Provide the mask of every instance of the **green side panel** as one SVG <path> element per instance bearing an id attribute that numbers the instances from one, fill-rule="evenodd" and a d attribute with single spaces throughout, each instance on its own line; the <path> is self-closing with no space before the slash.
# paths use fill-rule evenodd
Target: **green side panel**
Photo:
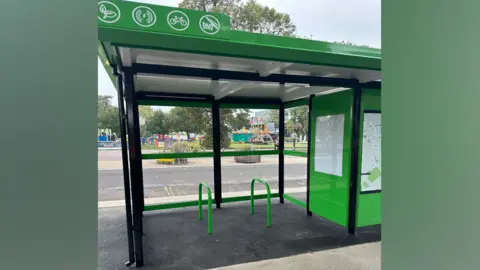
<path id="1" fill-rule="evenodd" d="M 281 105 L 277 104 L 252 104 L 234 103 L 220 103 L 220 108 L 240 109 L 279 109 Z"/>
<path id="2" fill-rule="evenodd" d="M 353 96 L 351 89 L 344 91 L 326 95 L 318 96 L 313 99 L 312 108 L 311 136 L 312 140 L 311 146 L 310 181 L 310 210 L 314 213 L 342 226 L 347 226 L 348 220 L 349 194 L 350 170 L 351 137 L 352 133 L 351 112 L 352 108 Z M 326 116 L 330 115 L 344 115 L 343 136 L 342 159 L 341 161 L 342 167 L 340 175 L 330 174 L 315 171 L 316 163 L 315 159 L 316 153 L 316 144 L 320 143 L 316 137 L 316 126 L 317 117 Z M 320 156 L 319 160 L 330 156 L 324 154 L 324 157 Z"/>
<path id="3" fill-rule="evenodd" d="M 363 91 L 362 102 L 363 110 L 381 110 L 381 90 L 375 89 L 364 89 Z"/>
<path id="4" fill-rule="evenodd" d="M 307 157 L 307 152 L 298 151 L 290 150 L 284 150 L 284 155 L 291 156 L 303 157 Z"/>
<path id="5" fill-rule="evenodd" d="M 119 28 L 131 31 L 137 31 L 155 33 L 161 32 L 178 35 L 195 36 L 222 39 L 228 39 L 230 35 L 230 18 L 224 14 L 216 13 L 204 12 L 187 9 L 141 3 L 129 1 L 113 0 L 104 1 L 104 0 L 98 2 L 98 9 L 97 19 L 99 26 L 108 27 Z"/>
<path id="6" fill-rule="evenodd" d="M 289 201 L 297 205 L 298 206 L 305 208 L 306 208 L 306 202 L 301 201 L 287 194 L 284 194 L 284 199 Z"/>
<path id="7" fill-rule="evenodd" d="M 158 100 L 138 100 L 138 105 L 156 106 L 160 106 L 191 107 L 196 107 L 211 108 L 211 103 L 207 102 L 187 101 L 178 101 Z"/>
<path id="8" fill-rule="evenodd" d="M 360 194 L 358 202 L 357 221 L 357 227 L 361 227 L 381 224 L 381 205 L 382 197 L 381 193 L 374 193 L 370 194 Z"/>
<path id="9" fill-rule="evenodd" d="M 356 226 L 361 227 L 381 224 L 381 212 L 382 193 L 371 193 L 361 194 L 361 176 L 358 174 L 358 193 Z M 368 110 L 379 111 L 381 110 L 381 91 L 374 89 L 364 89 L 362 99 L 362 112 Z M 360 134 L 363 134 L 363 113 L 362 113 L 360 125 L 361 130 Z M 359 163 L 360 172 L 362 165 L 362 152 L 360 150 Z M 360 149 L 363 147 L 363 135 L 360 138 Z"/>
<path id="10" fill-rule="evenodd" d="M 309 99 L 299 99 L 289 102 L 285 103 L 284 108 L 286 109 L 295 108 L 293 107 L 305 106 L 309 104 Z"/>

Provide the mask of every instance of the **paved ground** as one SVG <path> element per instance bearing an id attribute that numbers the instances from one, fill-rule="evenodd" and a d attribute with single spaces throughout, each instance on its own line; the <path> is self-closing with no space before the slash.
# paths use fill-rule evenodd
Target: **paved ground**
<path id="1" fill-rule="evenodd" d="M 265 229 L 265 200 L 256 201 L 256 215 L 250 217 L 247 202 L 224 204 L 220 210 L 214 209 L 213 220 L 214 235 L 207 235 L 206 221 L 197 221 L 196 207 L 149 212 L 144 215 L 144 230 L 145 269 L 187 270 L 208 269 L 237 270 L 263 269 L 290 270 L 329 269 L 350 270 L 380 270 L 380 239 L 379 228 L 368 229 L 356 237 L 348 237 L 344 228 L 340 228 L 318 217 L 307 217 L 304 209 L 288 202 L 281 206 L 275 198 L 272 207 L 273 228 Z M 117 207 L 122 204 L 124 197 L 120 150 L 111 150 L 99 152 L 99 221 L 98 225 L 99 263 L 98 270 L 125 269 L 123 264 L 128 258 L 124 207 Z M 150 162 L 144 162 L 145 204 L 192 200 L 196 199 L 196 186 L 201 180 L 212 183 L 213 175 L 211 159 L 193 159 L 194 163 L 187 166 L 163 166 Z M 223 192 L 225 197 L 244 195 L 248 194 L 250 178 L 261 177 L 271 181 L 272 192 L 277 192 L 278 162 L 277 157 L 267 157 L 262 163 L 241 165 L 223 160 L 222 176 L 223 180 Z M 305 158 L 293 158 L 286 160 L 286 192 L 305 202 L 306 166 Z"/>
<path id="2" fill-rule="evenodd" d="M 380 227 L 375 227 L 364 230 L 354 237 L 347 235 L 345 230 L 318 217 L 306 217 L 304 209 L 288 203 L 281 205 L 275 202 L 272 206 L 272 228 L 265 228 L 265 208 L 264 201 L 257 201 L 255 215 L 249 215 L 248 202 L 225 204 L 221 210 L 213 209 L 213 235 L 208 235 L 206 220 L 202 221 L 197 220 L 196 207 L 144 213 L 144 253 L 145 265 L 143 269 L 187 270 L 212 269 L 235 270 L 266 269 L 292 270 L 327 269 L 350 270 L 380 270 Z M 124 269 L 123 263 L 128 259 L 124 209 L 116 207 L 99 209 L 99 270 Z"/>

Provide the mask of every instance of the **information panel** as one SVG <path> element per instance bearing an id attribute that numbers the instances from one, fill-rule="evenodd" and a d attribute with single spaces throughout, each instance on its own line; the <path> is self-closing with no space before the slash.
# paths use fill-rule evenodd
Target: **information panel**
<path id="1" fill-rule="evenodd" d="M 316 118 L 315 149 L 315 171 L 321 173 L 339 176 L 342 176 L 344 129 L 344 114 L 338 114 L 336 115 L 321 116 Z"/>
<path id="2" fill-rule="evenodd" d="M 381 113 L 364 113 L 362 152 L 362 158 L 361 192 L 373 192 L 381 190 Z"/>

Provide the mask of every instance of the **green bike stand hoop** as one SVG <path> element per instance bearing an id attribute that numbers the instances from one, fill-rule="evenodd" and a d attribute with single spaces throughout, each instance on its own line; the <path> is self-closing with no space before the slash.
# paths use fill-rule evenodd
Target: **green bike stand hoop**
<path id="1" fill-rule="evenodd" d="M 198 186 L 198 218 L 199 220 L 203 220 L 203 216 L 202 207 L 203 203 L 202 202 L 202 189 L 204 186 L 207 191 L 208 199 L 208 218 L 207 216 L 208 222 L 208 234 L 212 234 L 212 198 L 211 191 L 207 183 L 201 182 Z"/>
<path id="2" fill-rule="evenodd" d="M 255 182 L 259 182 L 264 184 L 266 188 L 267 192 L 267 227 L 271 227 L 271 192 L 269 184 L 264 180 L 259 178 L 255 178 L 251 180 L 250 189 L 250 214 L 253 215 L 254 213 L 254 186 Z"/>

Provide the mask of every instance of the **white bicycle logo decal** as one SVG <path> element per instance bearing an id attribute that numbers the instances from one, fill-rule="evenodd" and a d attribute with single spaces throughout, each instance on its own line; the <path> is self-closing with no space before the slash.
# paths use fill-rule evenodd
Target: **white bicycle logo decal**
<path id="1" fill-rule="evenodd" d="M 189 19 L 187 15 L 181 11 L 176 10 L 171 12 L 167 15 L 167 22 L 171 28 L 177 31 L 182 31 L 186 30 L 189 26 Z"/>
<path id="2" fill-rule="evenodd" d="M 169 22 L 171 23 L 169 24 L 175 25 L 179 23 L 180 23 L 180 25 L 184 27 L 187 26 L 187 21 L 181 16 L 174 16 L 174 18 L 171 18 Z"/>

